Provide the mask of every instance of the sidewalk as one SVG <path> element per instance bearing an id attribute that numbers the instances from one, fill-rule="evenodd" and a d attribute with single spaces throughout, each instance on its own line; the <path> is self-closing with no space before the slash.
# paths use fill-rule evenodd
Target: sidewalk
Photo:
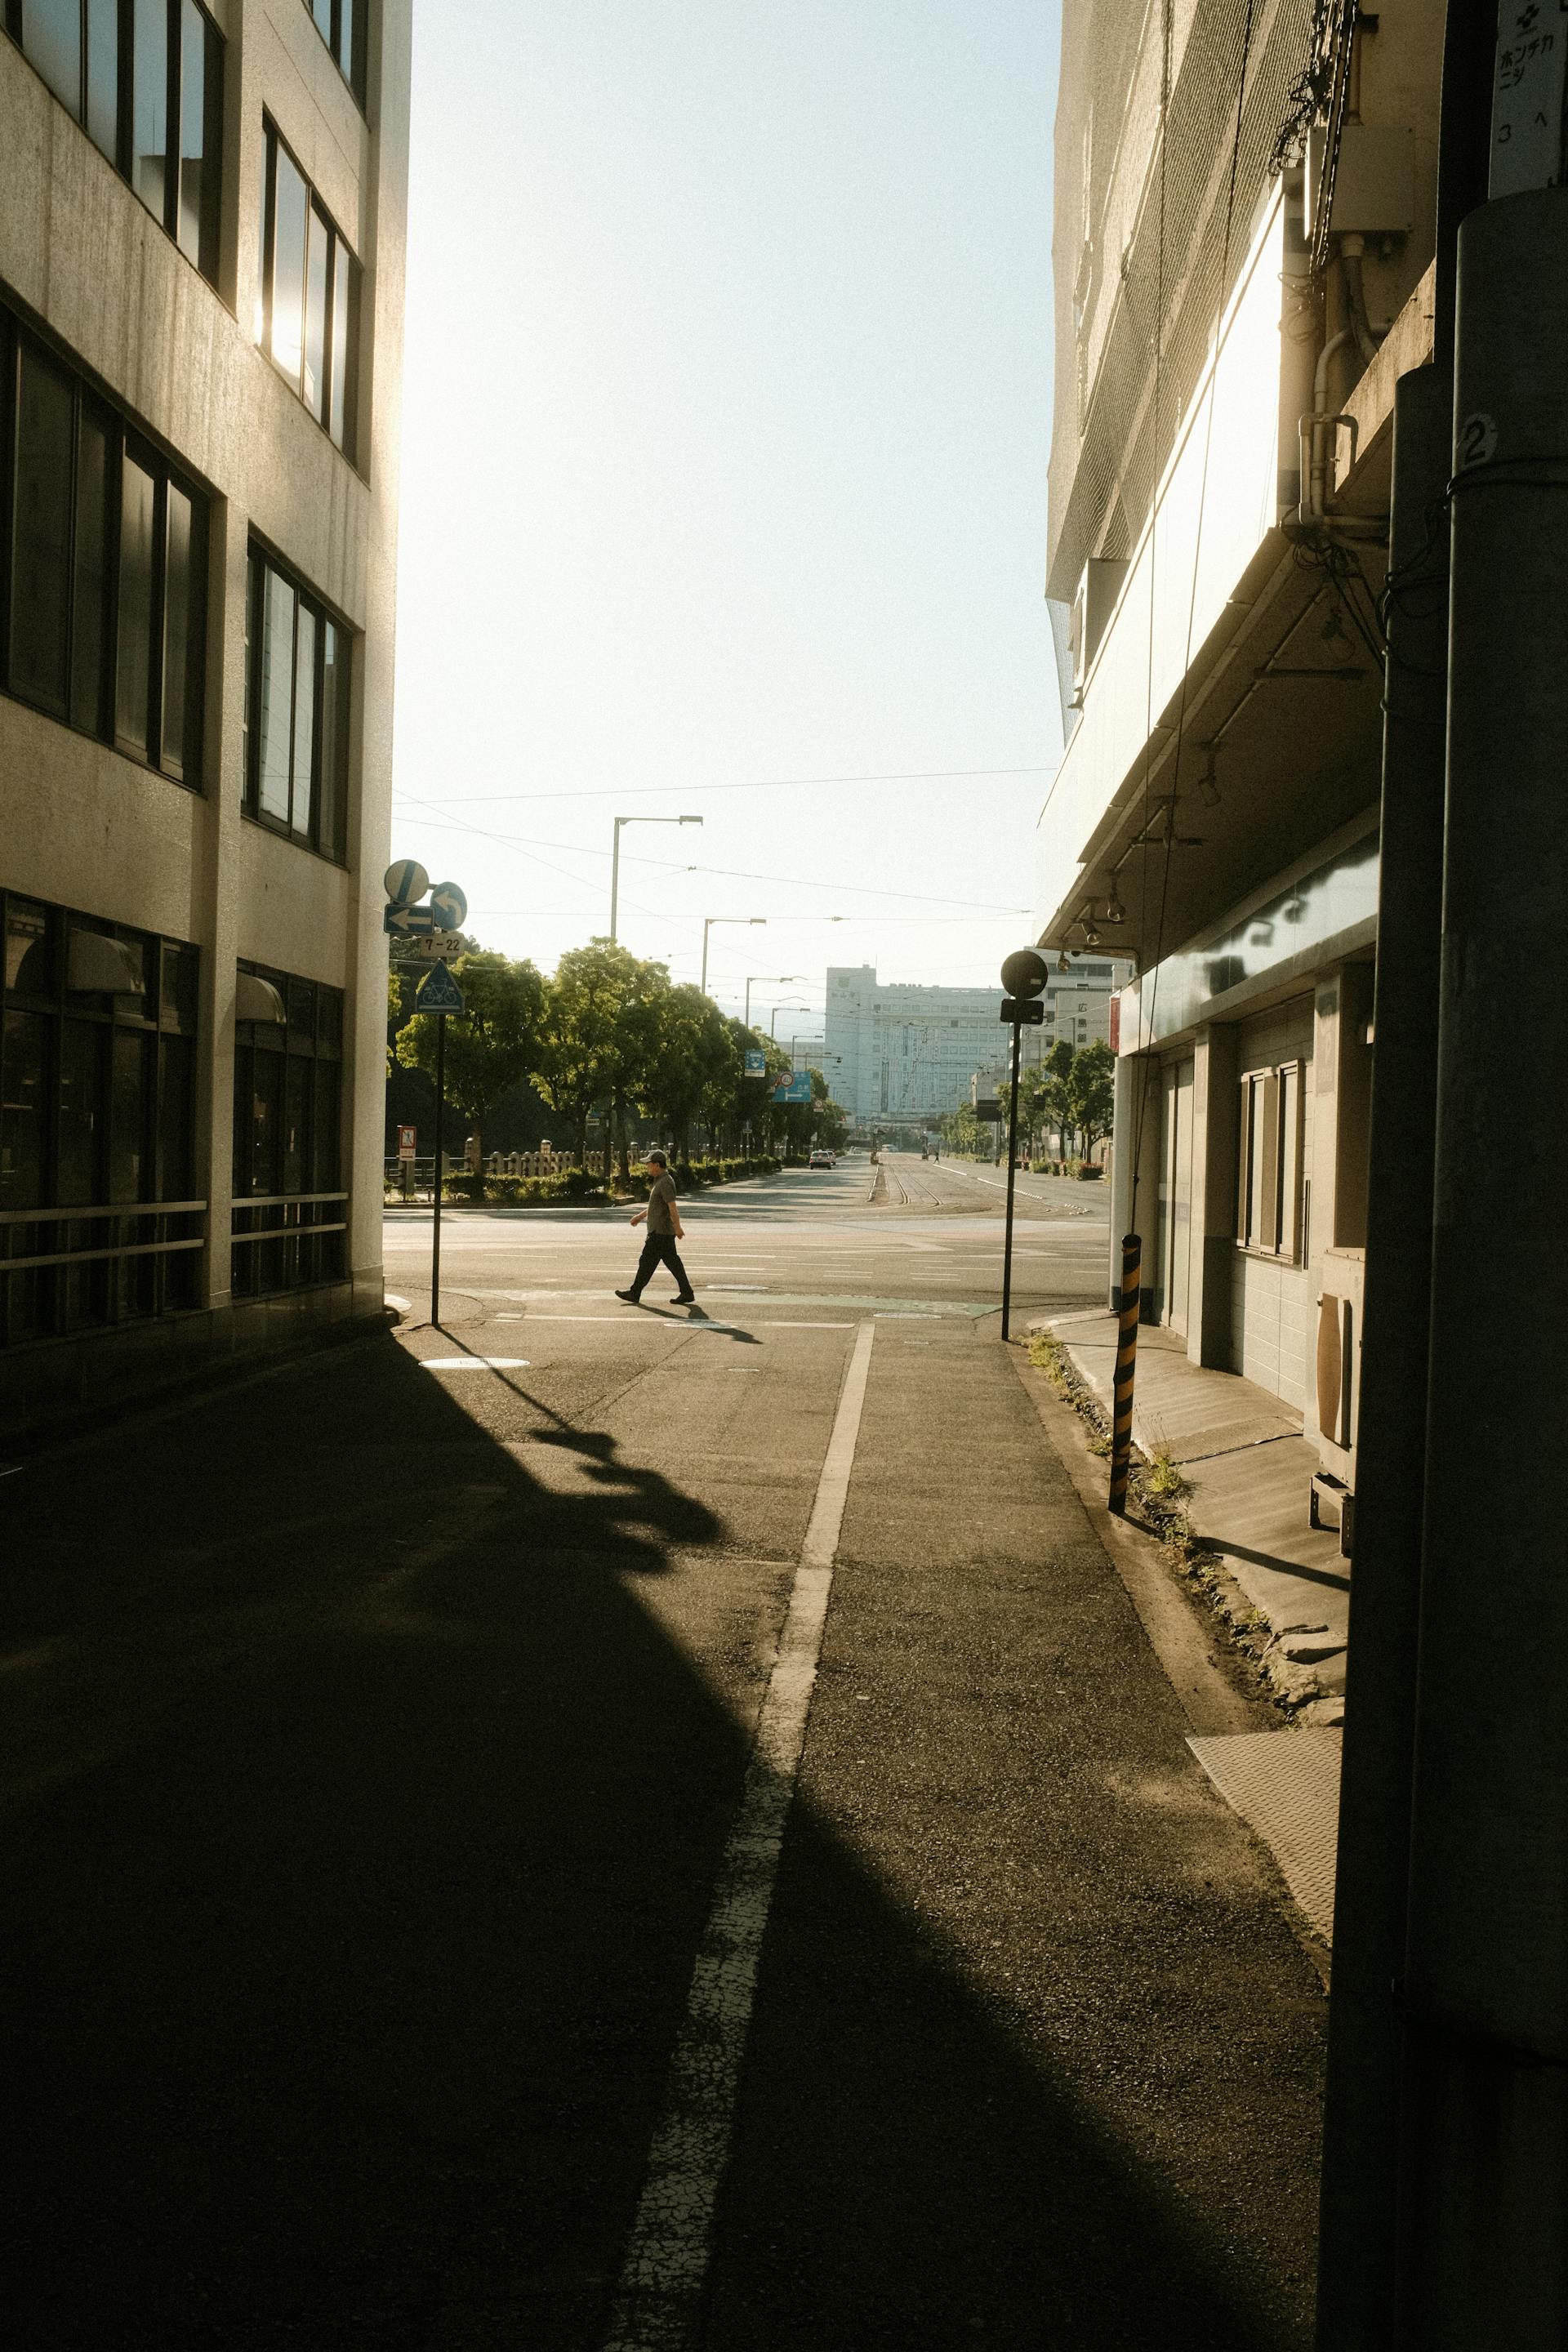
<path id="1" fill-rule="evenodd" d="M 1191 1363 L 1182 1337 L 1159 1326 L 1140 1328 L 1133 1426 L 1134 1443 L 1146 1456 L 1167 1455 L 1189 1485 L 1187 1513 L 1193 1531 L 1268 1626 L 1267 1668 L 1297 1720 L 1289 1732 L 1194 1741 L 1194 1752 L 1226 1797 L 1269 1846 L 1303 1909 L 1327 1940 L 1331 1926 L 1340 1743 L 1350 1601 L 1350 1563 L 1341 1552 L 1337 1532 L 1310 1528 L 1307 1498 L 1317 1454 L 1301 1434 L 1302 1415 L 1273 1394 L 1237 1375 Z M 1033 1322 L 1061 1343 L 1077 1373 L 1110 1414 L 1118 1327 L 1112 1313 L 1100 1311 Z"/>

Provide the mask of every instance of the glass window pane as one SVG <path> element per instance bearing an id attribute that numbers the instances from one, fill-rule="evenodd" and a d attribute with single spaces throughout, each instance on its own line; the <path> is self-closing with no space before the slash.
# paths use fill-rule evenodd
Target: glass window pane
<path id="1" fill-rule="evenodd" d="M 151 662 L 152 658 L 155 485 L 153 477 L 128 453 L 122 457 L 116 672 L 116 737 L 124 744 L 145 754 L 150 741 Z"/>
<path id="2" fill-rule="evenodd" d="M 331 388 L 328 421 L 331 440 L 352 457 L 352 436 L 349 432 L 350 383 L 357 328 L 357 265 L 340 238 L 335 246 L 331 363 Z"/>
<path id="3" fill-rule="evenodd" d="M 7 1011 L 0 1035 L 0 1207 L 14 1209 L 39 1206 L 43 1199 L 43 1123 L 46 1020 L 43 1015 Z"/>
<path id="4" fill-rule="evenodd" d="M 363 105 L 364 95 L 365 31 L 365 0 L 341 0 L 341 26 L 339 60 L 342 71 Z"/>
<path id="5" fill-rule="evenodd" d="M 100 1023 L 67 1020 L 61 1023 L 58 1182 L 58 1204 L 64 1206 L 94 1204 L 99 1197 L 98 1158 L 103 1122 L 102 1083 L 102 1052 L 110 1031 Z"/>
<path id="6" fill-rule="evenodd" d="M 156 1197 L 165 1201 L 192 1199 L 195 1178 L 193 1145 L 194 1083 L 194 1041 L 187 1036 L 164 1036 L 160 1042 L 160 1075 L 158 1113 L 158 1165 Z"/>
<path id="7" fill-rule="evenodd" d="M 160 1013 L 163 1027 L 193 1033 L 197 1025 L 197 989 L 199 974 L 199 952 L 195 948 L 164 942 L 162 952 L 162 986 Z"/>
<path id="8" fill-rule="evenodd" d="M 286 1064 L 281 1191 L 302 1192 L 310 1191 L 309 1123 L 313 1063 L 293 1055 Z"/>
<path id="9" fill-rule="evenodd" d="M 258 750 L 258 804 L 261 813 L 287 824 L 289 814 L 289 769 L 292 714 L 295 594 L 289 583 L 268 567 L 263 567 L 263 606 Z"/>
<path id="10" fill-rule="evenodd" d="M 298 389 L 301 373 L 306 247 L 309 205 L 307 185 L 281 144 L 276 148 L 271 310 L 270 323 L 272 357 L 284 374 Z"/>
<path id="11" fill-rule="evenodd" d="M 268 131 L 264 138 L 261 149 L 261 184 L 258 214 L 258 237 L 255 303 L 253 325 L 256 344 L 265 346 L 267 340 L 266 319 L 267 275 L 267 232 L 270 211 L 269 185 L 275 145 L 272 134 Z"/>
<path id="12" fill-rule="evenodd" d="M 10 894 L 6 899 L 4 980 L 5 992 L 54 1001 L 56 995 L 50 950 L 50 926 L 47 908 Z"/>
<path id="13" fill-rule="evenodd" d="M 24 0 L 22 14 L 22 45 L 27 57 L 56 95 L 79 120 L 81 106 L 81 29 L 79 0 Z"/>
<path id="14" fill-rule="evenodd" d="M 331 21 L 332 12 L 332 0 L 310 0 L 312 15 L 324 40 L 331 46 L 332 34 Z"/>
<path id="15" fill-rule="evenodd" d="M 176 233 L 181 248 L 198 265 L 204 262 L 204 228 L 209 209 L 207 185 L 209 173 L 218 168 L 218 159 L 208 138 L 206 116 L 207 70 L 207 25 L 195 0 L 183 0 L 181 21 L 179 180 Z"/>
<path id="16" fill-rule="evenodd" d="M 87 0 L 88 50 L 87 126 L 90 136 L 111 162 L 118 162 L 119 75 L 119 0 Z"/>
<path id="17" fill-rule="evenodd" d="M 176 774 L 184 774 L 193 610 L 192 585 L 193 509 L 189 498 L 172 481 L 166 490 L 162 716 L 160 734 L 161 764 Z"/>
<path id="18" fill-rule="evenodd" d="M 74 394 L 68 379 L 25 345 L 20 352 L 16 425 L 10 678 L 13 689 L 61 716 L 66 710 Z"/>
<path id="19" fill-rule="evenodd" d="M 103 727 L 107 584 L 109 443 L 104 426 L 84 406 L 79 418 L 71 671 L 71 719 L 79 726 L 96 733 Z"/>
<path id="20" fill-rule="evenodd" d="M 281 1189 L 276 1180 L 282 1118 L 282 1094 L 285 1063 L 280 1054 L 258 1051 L 252 1055 L 251 1116 L 248 1160 L 251 1192 L 272 1195 Z"/>
<path id="21" fill-rule="evenodd" d="M 295 688 L 292 824 L 295 835 L 306 839 L 311 838 L 314 803 L 314 734 L 317 615 L 301 603 L 299 609 Z"/>
<path id="22" fill-rule="evenodd" d="M 166 162 L 168 151 L 168 0 L 134 0 L 133 96 L 132 135 L 132 178 L 136 193 L 161 221 L 166 221 Z"/>
<path id="23" fill-rule="evenodd" d="M 310 210 L 306 290 L 303 391 L 306 404 L 320 420 L 325 416 L 327 394 L 326 366 L 328 284 L 331 242 L 331 232 L 321 212 L 312 205 Z"/>
<path id="24" fill-rule="evenodd" d="M 315 989 L 310 982 L 289 977 L 285 991 L 289 1046 L 291 1051 L 309 1053 L 313 1049 L 315 1031 Z"/>
<path id="25" fill-rule="evenodd" d="M 348 702 L 347 650 L 343 635 L 334 623 L 322 622 L 321 700 L 319 768 L 319 846 L 327 854 L 341 858 L 344 854 L 345 778 Z"/>
<path id="26" fill-rule="evenodd" d="M 318 990 L 317 1050 L 319 1055 L 335 1056 L 342 1055 L 342 998 L 339 992 L 323 987 Z"/>
<path id="27" fill-rule="evenodd" d="M 115 1029 L 111 1036 L 111 1104 L 109 1200 L 130 1202 L 141 1199 L 145 1154 L 147 1106 L 146 1077 L 148 1056 L 153 1042 L 150 1036 L 137 1031 Z"/>
<path id="28" fill-rule="evenodd" d="M 331 1191 L 341 1189 L 339 1118 L 341 1066 L 337 1062 L 318 1062 L 314 1066 L 315 1103 L 314 1166 L 313 1181 L 309 1190 Z"/>

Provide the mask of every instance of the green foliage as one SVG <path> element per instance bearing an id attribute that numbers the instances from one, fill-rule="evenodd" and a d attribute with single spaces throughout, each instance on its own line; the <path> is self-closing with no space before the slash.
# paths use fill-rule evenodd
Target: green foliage
<path id="1" fill-rule="evenodd" d="M 545 983 L 531 961 L 514 961 L 499 953 L 483 950 L 458 958 L 454 968 L 466 1001 L 466 1015 L 447 1021 L 445 1062 L 446 1092 L 448 1101 L 478 1128 L 495 1099 L 536 1070 L 542 1047 L 545 1024 Z M 399 1031 L 395 1046 L 398 1062 L 435 1076 L 438 1017 L 415 1013 Z"/>

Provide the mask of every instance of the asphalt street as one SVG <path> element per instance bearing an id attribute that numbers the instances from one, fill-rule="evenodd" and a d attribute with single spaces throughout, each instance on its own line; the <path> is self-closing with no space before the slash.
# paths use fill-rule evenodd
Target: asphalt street
<path id="1" fill-rule="evenodd" d="M 866 1161 L 731 1188 L 685 1207 L 698 1309 L 616 1300 L 636 1258 L 625 1213 L 460 1213 L 446 1223 L 442 1325 L 428 1322 L 428 1213 L 388 1217 L 387 1287 L 409 1303 L 403 1325 L 25 1458 L 0 1484 L 6 1567 L 0 1641 L 6 2106 L 4 2340 L 22 2351 L 584 2352 L 806 2352 L 990 2345 L 1046 2352 L 1303 2352 L 1308 2342 L 1323 1998 L 1268 1864 L 1191 1760 L 1184 1714 L 997 1319 L 1003 1173 L 895 1158 L 875 1204 Z M 1099 1303 L 1105 1283 L 1104 1201 L 1093 1187 L 1022 1179 L 1019 1307 Z"/>

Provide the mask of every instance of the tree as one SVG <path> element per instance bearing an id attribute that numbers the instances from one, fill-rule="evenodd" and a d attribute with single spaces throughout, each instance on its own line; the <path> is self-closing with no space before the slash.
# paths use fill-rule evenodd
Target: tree
<path id="1" fill-rule="evenodd" d="M 545 993 L 543 980 L 531 961 L 515 961 L 491 950 L 460 956 L 453 967 L 466 999 L 466 1016 L 449 1018 L 445 1054 L 446 1097 L 479 1131 L 486 1114 L 496 1099 L 534 1071 L 540 1059 Z M 416 1013 L 400 1030 L 395 1045 L 398 1062 L 435 1077 L 438 1016 Z"/>
<path id="2" fill-rule="evenodd" d="M 1073 1057 L 1069 1083 L 1080 1158 L 1089 1159 L 1098 1142 L 1111 1132 L 1113 1119 L 1115 1056 L 1108 1044 L 1098 1040 L 1080 1048 Z"/>
<path id="3" fill-rule="evenodd" d="M 710 998 L 692 984 L 667 988 L 656 1001 L 658 1035 L 638 1090 L 639 1107 L 662 1124 L 680 1157 L 689 1156 L 689 1129 L 715 1087 L 732 1090 L 737 1070 L 737 1054 L 729 1025 Z"/>
<path id="4" fill-rule="evenodd" d="M 647 1073 L 648 1046 L 644 1018 L 653 989 L 646 975 L 663 967 L 645 967 L 621 945 L 600 937 L 563 955 L 546 991 L 543 1045 L 535 1084 L 548 1103 L 572 1123 L 577 1160 L 584 1158 L 588 1118 L 597 1103 L 624 1094 Z"/>

